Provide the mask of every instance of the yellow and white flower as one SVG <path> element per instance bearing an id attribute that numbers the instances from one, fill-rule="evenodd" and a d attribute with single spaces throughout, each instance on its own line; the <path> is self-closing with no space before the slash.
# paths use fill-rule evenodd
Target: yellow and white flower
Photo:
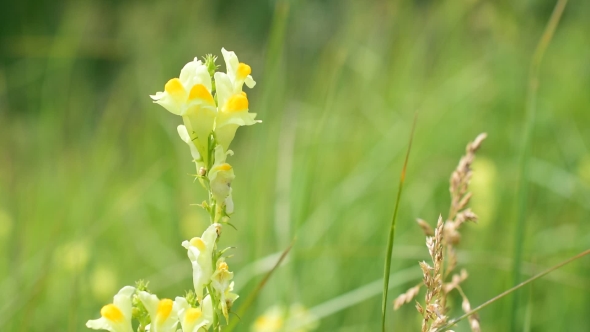
<path id="1" fill-rule="evenodd" d="M 275 305 L 269 308 L 260 316 L 255 320 L 251 327 L 251 332 L 278 332 L 282 330 L 285 323 L 286 313 L 283 307 Z"/>
<path id="2" fill-rule="evenodd" d="M 226 319 L 229 319 L 229 311 L 233 303 L 239 296 L 232 292 L 235 284 L 231 281 L 233 278 L 233 272 L 230 272 L 228 265 L 223 257 L 218 259 L 216 263 L 216 269 L 215 273 L 211 276 L 211 285 L 216 291 L 219 296 L 221 309 L 223 314 Z"/>
<path id="3" fill-rule="evenodd" d="M 233 202 L 231 194 L 232 191 L 231 184 L 235 177 L 232 165 L 226 163 L 226 156 L 234 153 L 230 150 L 225 153 L 222 146 L 218 145 L 215 149 L 215 162 L 208 175 L 211 191 L 220 209 L 225 206 L 226 213 L 233 213 Z"/>
<path id="4" fill-rule="evenodd" d="M 216 113 L 216 105 L 211 93 L 212 89 L 211 78 L 207 68 L 201 61 L 196 58 L 184 66 L 178 78 L 174 78 L 168 81 L 165 85 L 164 91 L 150 96 L 155 102 L 159 104 L 172 113 L 182 117 L 190 139 L 196 147 L 205 162 L 208 154 L 208 136 L 212 132 Z"/>
<path id="5" fill-rule="evenodd" d="M 112 332 L 133 332 L 131 321 L 132 317 L 132 300 L 131 298 L 135 291 L 135 288 L 130 286 L 125 286 L 114 296 L 113 303 L 103 306 L 100 312 L 101 314 L 101 318 L 94 320 L 90 320 L 85 324 L 89 328 L 97 330 L 106 330 Z"/>
<path id="6" fill-rule="evenodd" d="M 193 238 L 189 241 L 183 241 L 182 246 L 186 248 L 188 252 L 188 256 L 191 261 L 193 269 L 193 281 L 197 298 L 200 303 L 203 299 L 203 289 L 208 284 L 213 273 L 213 264 L 212 255 L 215 245 L 215 243 L 221 231 L 221 224 L 211 224 L 205 231 L 202 236 Z"/>
<path id="7" fill-rule="evenodd" d="M 174 302 L 169 299 L 159 299 L 156 295 L 143 291 L 139 291 L 138 296 L 145 307 L 151 318 L 151 322 L 148 326 L 150 332 L 176 332 L 176 326 L 178 322 L 178 317 L 177 312 L 174 307 Z"/>
<path id="8" fill-rule="evenodd" d="M 182 328 L 181 332 L 198 332 L 204 330 L 208 330 L 213 321 L 213 308 L 211 299 L 208 294 L 203 300 L 200 306 L 196 308 L 192 307 L 191 306 L 184 297 L 176 297 L 174 305 L 178 313 L 179 320 Z"/>
<path id="9" fill-rule="evenodd" d="M 248 87 L 253 88 L 256 84 L 251 75 L 251 68 L 247 64 L 239 62 L 237 57 L 234 52 L 229 52 L 222 48 L 222 51 L 226 65 L 227 73 L 218 72 L 214 75 L 217 93 L 218 110 L 215 122 L 215 133 L 217 141 L 226 151 L 235 135 L 238 126 L 251 125 L 261 121 L 254 120 L 257 114 L 248 112 L 249 103 L 246 93 L 242 91 L 244 82 Z"/>
<path id="10" fill-rule="evenodd" d="M 236 54 L 232 51 L 228 51 L 223 47 L 221 51 L 226 65 L 226 74 L 232 83 L 233 93 L 237 93 L 241 91 L 244 83 L 250 88 L 253 88 L 256 84 L 251 75 L 251 67 L 244 63 L 240 63 Z"/>
<path id="11" fill-rule="evenodd" d="M 302 305 L 298 303 L 294 303 L 287 309 L 282 306 L 276 305 L 269 308 L 262 315 L 257 318 L 251 327 L 251 332 L 277 332 L 281 331 L 304 332 L 314 331 L 319 325 L 318 319 L 313 315 Z"/>

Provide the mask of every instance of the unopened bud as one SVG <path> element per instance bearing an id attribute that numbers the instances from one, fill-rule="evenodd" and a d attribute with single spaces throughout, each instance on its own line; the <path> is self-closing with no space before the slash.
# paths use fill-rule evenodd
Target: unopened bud
<path id="1" fill-rule="evenodd" d="M 139 308 L 135 307 L 133 307 L 132 310 L 132 317 L 136 319 L 138 319 L 140 316 L 141 312 Z"/>
<path id="2" fill-rule="evenodd" d="M 204 167 L 200 167 L 202 168 L 199 168 L 198 173 L 198 175 L 202 177 L 206 175 L 207 171 Z"/>
<path id="3" fill-rule="evenodd" d="M 213 77 L 215 73 L 219 66 L 215 63 L 217 59 L 217 56 L 213 56 L 212 54 L 208 54 L 202 58 L 204 58 L 205 65 L 211 77 Z"/>

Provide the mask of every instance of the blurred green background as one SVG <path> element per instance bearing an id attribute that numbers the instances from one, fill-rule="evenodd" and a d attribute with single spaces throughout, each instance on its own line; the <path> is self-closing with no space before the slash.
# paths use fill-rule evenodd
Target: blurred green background
<path id="1" fill-rule="evenodd" d="M 528 71 L 532 54 L 554 6 L 554 1 L 354 1 L 80 1 L 22 1 L 3 4 L 0 16 L 0 331 L 85 331 L 84 322 L 98 317 L 100 308 L 122 287 L 144 277 L 160 297 L 173 297 L 192 287 L 190 264 L 180 241 L 199 235 L 209 223 L 204 212 L 191 204 L 204 200 L 204 190 L 187 175 L 195 170 L 187 147 L 175 134 L 181 120 L 152 103 L 148 95 L 160 90 L 193 57 L 229 49 L 252 67 L 257 86 L 249 92 L 250 108 L 264 123 L 239 130 L 233 145 L 235 223 L 238 232 L 226 227 L 221 244 L 238 246 L 230 263 L 242 301 L 296 235 L 297 241 L 287 263 L 278 270 L 237 329 L 248 332 L 254 319 L 272 305 L 301 303 L 320 319 L 319 331 L 378 331 L 380 322 L 381 284 L 386 238 L 414 112 L 419 113 L 393 254 L 391 300 L 421 279 L 417 262 L 428 257 L 423 235 L 413 220 L 418 216 L 434 224 L 439 213 L 446 214 L 449 204 L 448 179 L 469 141 L 482 131 L 489 133 L 474 167 L 472 208 L 482 220 L 464 227 L 459 264 L 471 273 L 463 287 L 474 307 L 513 285 L 511 271 L 517 215 L 518 159 L 521 147 Z M 527 277 L 590 246 L 590 2 L 571 0 L 542 63 L 530 163 L 526 174 L 530 185 L 525 232 L 523 272 Z M 507 297 L 480 312 L 483 331 L 505 331 L 513 313 L 521 331 L 587 331 L 590 325 L 590 260 L 586 257 L 534 283 L 524 291 L 515 314 Z M 421 320 L 411 304 L 388 316 L 389 330 L 417 331 Z M 454 296 L 452 316 L 460 314 L 460 300 Z M 454 330 L 469 331 L 465 321 Z"/>

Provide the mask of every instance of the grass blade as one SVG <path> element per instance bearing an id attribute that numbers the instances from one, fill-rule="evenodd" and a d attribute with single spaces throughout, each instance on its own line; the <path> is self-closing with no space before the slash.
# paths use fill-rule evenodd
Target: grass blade
<path id="1" fill-rule="evenodd" d="M 267 272 L 267 273 L 264 277 L 252 292 L 248 296 L 235 314 L 237 316 L 232 319 L 228 325 L 224 330 L 228 332 L 233 330 L 243 315 L 249 308 L 257 297 L 270 278 L 273 273 L 280 265 L 286 257 L 294 245 L 294 240 L 285 250 L 271 270 Z"/>
<path id="2" fill-rule="evenodd" d="M 445 325 L 437 329 L 436 332 L 440 332 L 454 325 L 465 318 L 480 310 L 503 297 L 512 293 L 517 290 L 557 269 L 558 269 L 580 258 L 590 254 L 590 249 L 588 249 L 544 271 L 534 276 L 507 290 L 482 304 L 468 312 L 450 321 Z"/>
<path id="3" fill-rule="evenodd" d="M 412 144 L 416 122 L 417 114 L 415 114 L 414 118 L 406 155 L 400 178 L 396 201 L 389 234 L 386 254 L 384 266 L 383 288 L 382 309 L 382 331 L 385 331 L 385 326 L 387 306 L 387 301 L 389 286 L 389 276 L 391 268 L 391 258 L 395 234 L 395 228 L 398 209 L 406 174 L 407 166 Z"/>
<path id="4" fill-rule="evenodd" d="M 556 4 L 542 36 L 534 52 L 529 71 L 529 78 L 526 105 L 526 116 L 524 126 L 522 147 L 519 159 L 519 181 L 517 199 L 518 209 L 518 213 L 516 229 L 514 240 L 514 246 L 513 285 L 520 283 L 521 273 L 521 264 L 523 256 L 523 247 L 525 228 L 525 220 L 527 213 L 528 185 L 526 174 L 528 174 L 528 164 L 530 155 L 532 136 L 536 114 L 536 99 L 539 82 L 539 71 L 542 60 L 546 50 L 553 36 L 568 0 L 558 0 Z M 514 294 L 512 303 L 511 314 L 511 331 L 517 331 L 516 315 L 519 304 L 519 299 L 518 294 Z"/>

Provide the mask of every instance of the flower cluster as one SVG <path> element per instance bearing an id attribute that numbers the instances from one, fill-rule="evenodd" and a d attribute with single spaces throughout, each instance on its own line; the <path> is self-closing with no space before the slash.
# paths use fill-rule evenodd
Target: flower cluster
<path id="1" fill-rule="evenodd" d="M 225 255 L 229 247 L 220 251 L 217 247 L 223 224 L 227 224 L 234 209 L 231 184 L 235 177 L 233 169 L 226 159 L 234 153 L 229 149 L 238 127 L 257 123 L 256 114 L 249 112 L 249 104 L 247 96 L 243 89 L 244 84 L 250 88 L 256 84 L 251 75 L 251 66 L 239 62 L 235 53 L 222 49 L 227 71 L 217 72 L 216 57 L 209 55 L 202 61 L 196 58 L 183 67 L 178 78 L 169 79 L 163 90 L 150 97 L 171 113 L 182 117 L 183 124 L 177 127 L 179 136 L 189 147 L 192 159 L 196 166 L 196 177 L 209 194 L 209 201 L 200 205 L 210 214 L 211 224 L 200 236 L 182 242 L 193 267 L 194 291 L 189 291 L 185 297 L 176 297 L 174 301 L 167 299 L 161 299 L 147 290 L 147 284 L 140 282 L 135 287 L 127 286 L 122 288 L 111 303 L 101 308 L 101 318 L 87 322 L 88 328 L 116 332 L 133 332 L 132 319 L 138 320 L 137 331 L 166 332 L 195 332 L 219 327 L 221 315 L 227 322 L 233 302 L 239 297 L 233 291 L 233 273 L 229 269 Z"/>
<path id="2" fill-rule="evenodd" d="M 180 138 L 189 145 L 193 160 L 196 164 L 198 178 L 213 197 L 210 205 L 203 205 L 212 214 L 214 222 L 219 222 L 221 218 L 233 213 L 233 203 L 231 193 L 231 183 L 235 177 L 232 166 L 226 162 L 226 157 L 234 153 L 228 149 L 238 127 L 257 123 L 255 112 L 250 114 L 247 94 L 242 90 L 245 83 L 250 89 L 256 84 L 251 75 L 251 67 L 244 63 L 240 63 L 235 53 L 221 49 L 228 72 L 216 72 L 215 57 L 207 56 L 204 63 L 196 58 L 184 66 L 178 78 L 170 79 L 165 85 L 164 91 L 151 96 L 153 100 L 175 115 L 181 116 L 184 124 L 177 127 Z"/>

